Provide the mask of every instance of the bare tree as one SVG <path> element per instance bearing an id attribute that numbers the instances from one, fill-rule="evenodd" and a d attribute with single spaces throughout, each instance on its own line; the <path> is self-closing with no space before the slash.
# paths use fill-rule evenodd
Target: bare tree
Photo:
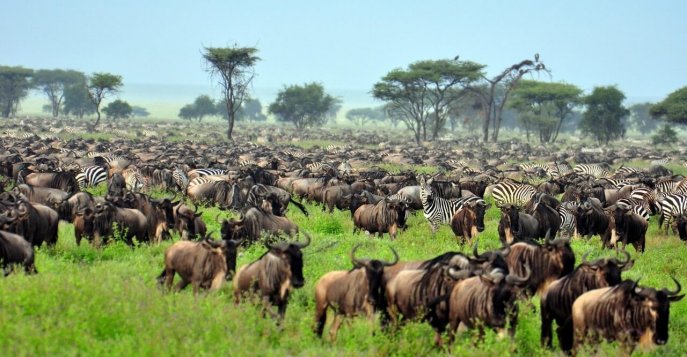
<path id="1" fill-rule="evenodd" d="M 549 74 L 549 71 L 539 59 L 539 54 L 535 54 L 534 61 L 527 59 L 508 67 L 499 74 L 491 79 L 482 74 L 482 80 L 476 85 L 468 85 L 465 88 L 475 93 L 482 106 L 484 115 L 483 120 L 483 139 L 486 143 L 489 138 L 489 131 L 490 125 L 493 129 L 491 139 L 494 143 L 497 141 L 502 118 L 503 109 L 511 92 L 517 85 L 520 80 L 525 74 L 544 71 Z"/>
<path id="2" fill-rule="evenodd" d="M 244 100 L 248 94 L 248 87 L 255 76 L 254 65 L 260 58 L 254 55 L 259 50 L 251 47 L 238 47 L 235 45 L 232 47 L 218 48 L 210 47 L 206 47 L 203 57 L 209 66 L 207 70 L 213 77 L 217 78 L 219 84 L 222 89 L 228 115 L 228 127 L 227 134 L 228 140 L 232 140 L 232 136 L 236 113 L 239 111 Z"/>

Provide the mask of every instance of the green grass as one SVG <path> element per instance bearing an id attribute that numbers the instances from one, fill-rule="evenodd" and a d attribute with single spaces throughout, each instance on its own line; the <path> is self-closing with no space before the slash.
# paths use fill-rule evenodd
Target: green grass
<path id="1" fill-rule="evenodd" d="M 349 253 L 355 244 L 364 243 L 359 255 L 387 259 L 392 257 L 389 247 L 394 247 L 403 259 L 425 259 L 450 250 L 470 250 L 458 245 L 449 227 L 442 227 L 434 239 L 421 213 L 410 218 L 410 228 L 393 241 L 352 233 L 353 227 L 349 212 L 322 213 L 319 207 L 308 205 L 310 218 L 292 208 L 288 215 L 313 237 L 312 245 L 304 250 L 306 286 L 292 294 L 282 331 L 271 320 L 261 318 L 258 304 L 245 303 L 239 306 L 233 304 L 230 283 L 216 293 L 194 297 L 190 288 L 180 293 L 163 293 L 157 289 L 155 277 L 161 272 L 164 250 L 173 242 L 165 242 L 158 246 L 145 245 L 132 249 L 120 243 L 113 243 L 100 250 L 85 244 L 75 246 L 72 224 L 61 224 L 58 244 L 53 248 L 42 247 L 37 252 L 36 264 L 40 274 L 33 276 L 11 275 L 0 282 L 0 349 L 7 355 L 125 355 L 222 355 L 243 356 L 266 355 L 351 356 L 355 355 L 386 356 L 445 355 L 446 351 L 433 348 L 433 332 L 427 323 L 410 322 L 395 333 L 384 333 L 361 317 L 343 324 L 335 344 L 317 339 L 312 332 L 314 308 L 313 290 L 318 278 L 328 271 L 350 268 Z M 687 247 L 674 236 L 666 237 L 659 235 L 654 221 L 650 227 L 646 254 L 640 255 L 629 248 L 637 263 L 625 276 L 629 278 L 641 278 L 644 285 L 672 288 L 670 274 L 687 284 Z M 476 342 L 471 331 L 459 336 L 451 351 L 454 355 L 486 356 L 518 354 L 536 356 L 552 354 L 539 346 L 538 298 L 534 298 L 533 305 L 522 302 L 520 322 L 514 339 L 500 338 L 489 332 L 482 342 Z M 687 302 L 677 302 L 671 308 L 670 342 L 648 354 L 676 356 L 687 354 Z M 493 205 L 486 215 L 486 230 L 479 236 L 480 250 L 499 247 L 496 225 L 500 214 Z M 579 260 L 584 252 L 591 252 L 590 257 L 614 255 L 608 251 L 601 251 L 598 237 L 588 241 L 578 240 L 572 243 Z M 264 253 L 265 248 L 257 245 L 239 252 L 238 265 L 247 264 Z M 205 209 L 203 217 L 211 230 L 218 236 L 217 209 Z M 599 353 L 617 354 L 617 345 L 603 345 Z"/>

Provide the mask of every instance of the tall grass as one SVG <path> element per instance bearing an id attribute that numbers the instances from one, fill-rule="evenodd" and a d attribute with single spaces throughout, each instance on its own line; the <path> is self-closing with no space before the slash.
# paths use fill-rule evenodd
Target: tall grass
<path id="1" fill-rule="evenodd" d="M 312 331 L 314 315 L 313 289 L 318 278 L 328 271 L 351 269 L 349 254 L 355 244 L 364 243 L 359 255 L 387 259 L 392 257 L 389 247 L 393 246 L 404 260 L 425 259 L 450 250 L 468 251 L 470 247 L 460 247 L 449 228 L 443 226 L 433 239 L 421 212 L 410 217 L 409 228 L 394 241 L 354 233 L 349 212 L 322 213 L 320 207 L 305 205 L 312 215 L 305 217 L 299 210 L 291 209 L 288 215 L 314 238 L 312 243 L 304 252 L 306 286 L 293 292 L 283 325 L 280 329 L 271 319 L 262 319 L 258 304 L 245 303 L 236 307 L 233 303 L 230 283 L 216 293 L 194 297 L 190 289 L 177 293 L 163 293 L 157 287 L 156 278 L 161 271 L 164 251 L 172 242 L 165 242 L 158 246 L 144 245 L 133 249 L 116 241 L 99 250 L 85 244 L 75 246 L 72 224 L 61 224 L 58 244 L 52 248 L 42 247 L 37 251 L 36 264 L 40 274 L 33 276 L 15 274 L 3 279 L 0 285 L 0 350 L 6 355 L 229 355 L 235 356 L 276 355 L 340 356 L 344 355 L 397 356 L 442 355 L 448 351 L 433 348 L 433 332 L 427 323 L 409 322 L 396 333 L 383 332 L 363 318 L 356 318 L 341 327 L 336 343 L 316 338 Z M 686 246 L 674 236 L 662 236 L 653 222 L 648 234 L 647 252 L 639 255 L 629 248 L 637 264 L 624 276 L 635 279 L 642 278 L 642 284 L 660 287 L 671 286 L 670 274 L 687 283 Z M 450 351 L 456 355 L 548 355 L 553 353 L 539 348 L 538 297 L 532 303 L 522 303 L 520 322 L 513 340 L 489 333 L 478 342 L 471 331 L 459 336 Z M 676 356 L 687 354 L 687 303 L 677 302 L 671 308 L 670 343 L 647 354 Z M 500 212 L 493 206 L 486 214 L 486 230 L 479 237 L 480 250 L 499 247 L 497 225 Z M 600 249 L 599 238 L 572 242 L 579 259 L 585 252 L 591 252 L 590 257 L 614 255 Z M 256 245 L 239 253 L 238 265 L 249 263 L 265 252 L 265 247 Z M 219 232 L 219 224 L 214 220 L 219 211 L 213 208 L 203 212 L 210 231 Z M 617 354 L 617 345 L 612 344 L 603 346 L 599 353 Z"/>

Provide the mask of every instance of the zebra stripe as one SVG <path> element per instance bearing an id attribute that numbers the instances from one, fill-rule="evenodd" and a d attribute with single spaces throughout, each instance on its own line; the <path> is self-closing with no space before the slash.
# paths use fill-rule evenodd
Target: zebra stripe
<path id="1" fill-rule="evenodd" d="M 659 209 L 661 215 L 659 218 L 659 228 L 664 223 L 666 232 L 667 232 L 675 216 L 685 213 L 687 206 L 687 195 L 675 194 L 668 194 L 657 201 Z"/>
<path id="2" fill-rule="evenodd" d="M 80 169 L 80 171 L 75 177 L 79 186 L 82 191 L 87 187 L 95 186 L 102 182 L 104 182 L 107 180 L 108 176 L 107 170 L 99 166 L 92 165 L 94 166 L 88 166 Z"/>
<path id="3" fill-rule="evenodd" d="M 609 176 L 609 172 L 601 166 L 597 164 L 579 164 L 574 168 L 574 172 L 585 175 L 589 175 L 598 178 L 603 178 Z"/>
<path id="4" fill-rule="evenodd" d="M 133 192 L 140 192 L 146 185 L 145 179 L 141 173 L 137 170 L 132 169 L 128 169 L 121 172 L 125 179 L 126 189 Z"/>
<path id="5" fill-rule="evenodd" d="M 178 168 L 175 168 L 175 169 L 172 174 L 173 181 L 174 181 L 179 191 L 184 192 L 189 184 L 189 180 L 185 172 Z"/>
<path id="6" fill-rule="evenodd" d="M 506 204 L 511 204 L 522 207 L 532 198 L 536 192 L 536 188 L 534 186 L 526 184 L 520 184 L 508 181 L 504 181 L 496 184 L 493 189 L 492 194 L 498 207 L 500 207 Z"/>
<path id="7" fill-rule="evenodd" d="M 471 202 L 476 202 L 481 201 L 485 204 L 484 200 L 478 197 L 474 196 L 465 197 L 457 199 L 444 199 L 433 194 L 431 186 L 427 185 L 424 177 L 420 177 L 420 196 L 423 207 L 423 213 L 425 217 L 429 222 L 434 236 L 440 224 L 448 224 L 456 212 L 465 204 Z"/>
<path id="8" fill-rule="evenodd" d="M 639 201 L 632 199 L 622 198 L 624 199 L 620 199 L 616 202 L 616 206 L 623 207 L 630 207 L 631 211 L 643 218 L 648 222 L 650 218 L 649 208 L 647 203 L 646 207 L 644 201 Z"/>
<path id="9" fill-rule="evenodd" d="M 570 209 L 562 205 L 558 207 L 558 214 L 561 221 L 558 232 L 564 237 L 569 238 L 575 235 L 576 225 L 576 218 L 575 213 L 576 209 Z"/>
<path id="10" fill-rule="evenodd" d="M 219 176 L 214 175 L 210 176 L 203 176 L 197 177 L 188 182 L 187 189 L 189 189 L 195 186 L 210 182 L 227 181 L 227 178 L 223 176 Z"/>
<path id="11" fill-rule="evenodd" d="M 202 169 L 197 169 L 190 171 L 194 173 L 196 177 L 209 176 L 227 175 L 227 170 L 222 169 L 208 168 L 200 168 Z"/>

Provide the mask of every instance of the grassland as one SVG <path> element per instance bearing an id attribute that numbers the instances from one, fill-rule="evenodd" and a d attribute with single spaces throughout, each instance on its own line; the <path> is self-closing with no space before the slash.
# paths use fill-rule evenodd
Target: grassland
<path id="1" fill-rule="evenodd" d="M 365 318 L 357 318 L 342 326 L 336 343 L 318 340 L 312 332 L 314 308 L 313 289 L 318 278 L 329 270 L 350 269 L 349 252 L 356 243 L 365 243 L 360 255 L 390 259 L 392 245 L 403 259 L 423 259 L 451 250 L 468 250 L 457 244 L 449 227 L 443 227 L 433 239 L 428 226 L 420 212 L 410 219 L 410 228 L 393 241 L 352 233 L 352 221 L 348 212 L 322 213 L 319 207 L 306 205 L 311 214 L 308 218 L 296 210 L 291 210 L 288 215 L 313 237 L 313 243 L 304 252 L 306 285 L 293 293 L 282 330 L 271 320 L 261 318 L 257 304 L 233 305 L 230 283 L 217 293 L 194 297 L 191 289 L 178 293 L 163 293 L 157 288 L 155 278 L 161 272 L 164 249 L 172 243 L 165 242 L 158 246 L 142 245 L 133 249 L 117 242 L 99 250 L 87 245 L 75 246 L 72 225 L 61 223 L 59 243 L 53 248 L 42 247 L 37 252 L 38 276 L 16 274 L 3 279 L 0 285 L 0 348 L 3 355 L 132 355 L 153 356 L 166 355 L 185 356 L 194 355 L 271 356 L 296 355 L 319 356 L 387 355 L 404 356 L 444 355 L 449 351 L 432 348 L 433 331 L 426 323 L 409 322 L 396 333 L 386 333 L 370 325 Z M 654 221 L 649 230 L 646 254 L 637 254 L 629 248 L 637 264 L 624 276 L 635 279 L 641 278 L 644 285 L 672 288 L 670 274 L 687 284 L 687 247 L 674 236 L 660 235 Z M 479 343 L 470 332 L 460 336 L 449 352 L 455 355 L 486 356 L 518 354 L 532 356 L 543 356 L 553 354 L 539 347 L 538 298 L 521 304 L 521 317 L 514 339 L 500 339 L 490 333 Z M 670 342 L 648 354 L 672 356 L 687 355 L 687 302 L 677 302 L 671 308 Z M 479 237 L 480 250 L 498 247 L 497 223 L 500 212 L 493 206 L 486 214 L 486 231 Z M 614 253 L 600 250 L 600 241 L 597 237 L 590 240 L 575 240 L 573 246 L 579 260 L 584 253 L 591 252 L 590 258 Z M 257 245 L 240 252 L 238 265 L 249 263 L 264 253 L 265 248 Z M 228 216 L 216 209 L 205 209 L 203 217 L 216 237 L 219 227 L 215 220 L 216 215 Z M 600 346 L 599 354 L 617 354 L 617 345 Z"/>

